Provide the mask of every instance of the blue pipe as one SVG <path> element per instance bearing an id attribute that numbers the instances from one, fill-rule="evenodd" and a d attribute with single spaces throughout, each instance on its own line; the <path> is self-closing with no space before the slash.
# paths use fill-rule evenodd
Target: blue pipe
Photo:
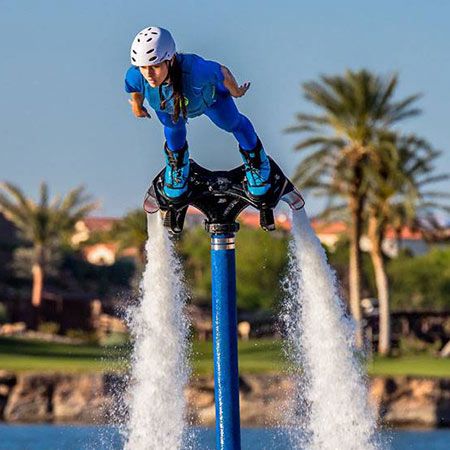
<path id="1" fill-rule="evenodd" d="M 224 234 L 211 234 L 212 302 L 213 341 L 214 359 L 215 400 L 216 420 L 216 450 L 240 450 L 239 378 L 238 368 L 237 335 L 236 286 L 235 247 L 235 237 L 233 232 Z"/>

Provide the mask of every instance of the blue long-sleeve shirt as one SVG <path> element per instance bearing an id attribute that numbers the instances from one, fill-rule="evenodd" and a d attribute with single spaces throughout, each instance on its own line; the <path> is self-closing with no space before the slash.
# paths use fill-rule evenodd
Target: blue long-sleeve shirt
<path id="1" fill-rule="evenodd" d="M 176 57 L 181 66 L 182 74 L 182 85 L 187 111 L 187 116 L 190 118 L 198 116 L 203 114 L 205 110 L 215 102 L 217 91 L 227 91 L 223 84 L 224 78 L 221 69 L 221 65 L 216 62 L 206 60 L 199 56 L 194 54 L 177 54 Z M 141 93 L 145 98 L 149 104 L 156 112 L 161 111 L 160 102 L 159 87 L 151 87 L 142 75 L 137 66 L 131 66 L 126 73 L 125 82 L 125 89 L 127 93 L 137 92 Z M 171 85 L 162 84 L 162 94 L 167 101 L 164 111 L 169 114 L 173 114 L 174 109 L 174 105 L 172 96 L 173 90 Z"/>

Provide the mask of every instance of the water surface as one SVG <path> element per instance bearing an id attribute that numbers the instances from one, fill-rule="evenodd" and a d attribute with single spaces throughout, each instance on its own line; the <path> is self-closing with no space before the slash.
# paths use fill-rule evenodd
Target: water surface
<path id="1" fill-rule="evenodd" d="M 0 425 L 0 450 L 121 450 L 123 446 L 123 439 L 116 428 L 103 426 L 70 426 L 48 425 Z M 391 442 L 389 448 L 393 450 L 450 450 L 450 430 L 434 430 L 432 431 L 396 431 L 382 434 L 384 438 L 388 438 Z M 290 446 L 286 435 L 278 430 L 255 428 L 244 428 L 242 432 L 242 450 L 288 450 Z M 191 449 L 196 450 L 215 449 L 215 434 L 213 429 L 205 428 L 194 428 L 195 442 Z"/>

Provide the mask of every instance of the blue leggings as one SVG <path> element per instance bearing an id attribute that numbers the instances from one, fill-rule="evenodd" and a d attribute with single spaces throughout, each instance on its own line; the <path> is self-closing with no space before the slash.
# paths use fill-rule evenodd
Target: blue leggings
<path id="1" fill-rule="evenodd" d="M 214 124 L 225 131 L 233 133 L 241 148 L 245 150 L 251 150 L 256 146 L 257 140 L 257 135 L 251 123 L 248 118 L 240 114 L 231 96 L 227 93 L 223 93 L 219 91 L 215 103 L 205 110 L 204 114 L 209 117 Z M 186 141 L 187 130 L 186 129 L 186 122 L 181 116 L 176 123 L 173 123 L 171 115 L 164 112 L 158 111 L 157 115 L 159 119 L 164 126 L 164 133 L 169 149 L 175 151 L 182 148 Z"/>

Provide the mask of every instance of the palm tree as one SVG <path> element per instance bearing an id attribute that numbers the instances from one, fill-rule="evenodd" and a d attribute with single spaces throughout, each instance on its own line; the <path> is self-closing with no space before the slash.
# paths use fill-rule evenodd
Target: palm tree
<path id="1" fill-rule="evenodd" d="M 22 237 L 32 244 L 32 266 L 31 270 L 33 282 L 32 287 L 32 304 L 37 312 L 41 304 L 46 267 L 53 249 L 58 247 L 73 231 L 76 222 L 82 219 L 97 207 L 97 203 L 91 202 L 90 197 L 85 194 L 84 187 L 79 187 L 70 191 L 64 198 L 57 196 L 50 202 L 47 183 L 41 183 L 39 201 L 35 202 L 26 196 L 19 187 L 11 183 L 3 182 L 0 186 L 0 210 L 8 220 L 14 223 Z"/>
<path id="2" fill-rule="evenodd" d="M 389 296 L 389 281 L 386 274 L 384 257 L 382 251 L 382 245 L 388 227 L 396 227 L 401 229 L 405 226 L 419 223 L 420 212 L 432 209 L 446 209 L 446 206 L 434 201 L 434 197 L 446 198 L 446 194 L 434 192 L 433 198 L 429 198 L 430 193 L 424 190 L 429 184 L 448 179 L 448 174 L 434 174 L 434 161 L 441 153 L 433 149 L 428 142 L 413 135 L 404 137 L 389 133 L 383 133 L 380 140 L 379 149 L 380 153 L 386 153 L 392 157 L 381 159 L 382 163 L 374 170 L 367 173 L 370 178 L 367 199 L 367 230 L 369 239 L 371 243 L 369 251 L 374 269 L 379 304 L 380 336 L 379 334 L 378 352 L 383 355 L 390 354 L 391 340 Z"/>
<path id="3" fill-rule="evenodd" d="M 360 300 L 361 282 L 361 258 L 359 243 L 362 231 L 364 205 L 367 197 L 367 186 L 365 172 L 371 169 L 380 159 L 375 143 L 378 132 L 394 125 L 402 119 L 419 114 L 420 110 L 413 106 L 419 95 L 413 95 L 399 101 L 392 100 L 398 83 L 397 75 L 385 77 L 375 75 L 366 70 L 355 72 L 349 70 L 342 76 L 322 76 L 319 81 L 308 82 L 303 85 L 306 99 L 312 102 L 319 110 L 318 114 L 297 114 L 297 123 L 286 131 L 307 133 L 306 137 L 296 145 L 295 150 L 311 150 L 310 154 L 301 162 L 294 179 L 300 185 L 324 191 L 333 196 L 343 197 L 350 211 L 350 259 L 349 264 L 350 308 L 357 325 L 356 338 L 356 347 L 361 348 L 363 343 Z"/>
<path id="4" fill-rule="evenodd" d="M 119 222 L 115 223 L 112 229 L 108 234 L 108 238 L 118 241 L 119 245 L 119 250 L 122 250 L 126 248 L 134 248 L 138 249 L 138 256 L 139 262 L 142 266 L 145 261 L 145 245 L 147 238 L 147 217 L 145 211 L 140 208 L 127 213 Z"/>

